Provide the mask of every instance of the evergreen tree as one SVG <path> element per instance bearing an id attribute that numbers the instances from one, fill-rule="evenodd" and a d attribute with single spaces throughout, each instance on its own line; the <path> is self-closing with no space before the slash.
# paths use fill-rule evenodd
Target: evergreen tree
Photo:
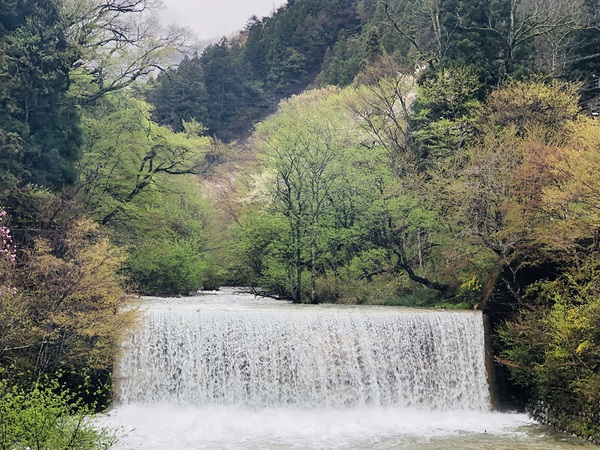
<path id="1" fill-rule="evenodd" d="M 79 118 L 74 105 L 68 101 L 67 92 L 69 85 L 69 70 L 78 56 L 69 45 L 57 5 L 53 2 L 24 1 L 11 4 L 12 8 L 0 8 L 0 78 L 4 81 L 0 85 L 0 150 L 3 155 L 0 165 L 4 187 L 11 180 L 15 182 L 33 182 L 56 188 L 74 182 L 76 178 L 75 164 L 79 158 L 80 134 L 78 126 Z"/>
<path id="2" fill-rule="evenodd" d="M 204 73 L 198 55 L 194 54 L 192 58 L 185 57 L 176 69 L 170 69 L 161 73 L 153 83 L 147 94 L 147 100 L 154 105 L 153 118 L 157 123 L 170 126 L 175 131 L 183 131 L 183 121 L 194 119 L 201 123 L 205 124 L 207 120 L 207 102 L 208 98 L 204 81 Z"/>

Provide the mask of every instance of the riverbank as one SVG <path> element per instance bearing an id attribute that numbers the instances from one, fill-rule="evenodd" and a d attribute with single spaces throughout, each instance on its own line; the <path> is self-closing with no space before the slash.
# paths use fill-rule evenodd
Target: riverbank
<path id="1" fill-rule="evenodd" d="M 569 411 L 557 409 L 550 406 L 546 403 L 541 401 L 531 402 L 527 405 L 526 412 L 535 420 L 560 432 L 574 435 L 586 440 L 591 443 L 600 446 L 600 418 L 593 416 L 589 411 Z"/>

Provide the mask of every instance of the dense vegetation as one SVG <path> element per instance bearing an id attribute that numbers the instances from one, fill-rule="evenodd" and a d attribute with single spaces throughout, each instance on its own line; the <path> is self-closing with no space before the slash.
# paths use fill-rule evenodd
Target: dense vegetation
<path id="1" fill-rule="evenodd" d="M 497 334 L 496 361 L 529 396 L 562 412 L 552 419 L 561 428 L 598 439 L 600 418 L 599 193 L 600 133 L 597 78 L 600 13 L 597 1 L 505 0 L 494 2 L 467 0 L 396 1 L 346 0 L 291 0 L 270 17 L 251 18 L 244 30 L 166 68 L 182 41 L 177 30 L 159 30 L 145 1 L 58 0 L 50 2 L 0 1 L 0 422 L 7 436 L 46 407 L 73 421 L 55 423 L 78 433 L 79 416 L 89 413 L 74 398 L 96 405 L 106 400 L 119 334 L 133 325 L 132 293 L 180 295 L 228 282 L 251 287 L 258 293 L 301 302 L 379 303 L 482 308 L 490 313 Z M 36 393 L 40 406 L 11 407 L 26 392 Z M 82 428 L 82 439 L 110 446 L 110 436 L 92 436 Z M 7 437 L 3 449 L 29 444 Z M 74 393 L 55 394 L 66 387 Z"/>
<path id="2" fill-rule="evenodd" d="M 92 428 L 87 417 L 110 400 L 112 367 L 122 334 L 134 324 L 133 292 L 181 294 L 193 291 L 211 282 L 211 262 L 204 252 L 212 226 L 207 201 L 199 194 L 197 175 L 206 172 L 223 158 L 226 149 L 217 140 L 202 136 L 202 126 L 195 120 L 186 121 L 180 134 L 150 121 L 150 107 L 133 91 L 137 81 L 168 60 L 183 41 L 175 30 L 158 30 L 146 2 L 55 1 L 43 2 L 21 0 L 0 2 L 0 279 L 0 436 L 2 448 L 108 448 L 115 442 L 111 434 Z"/>
<path id="3" fill-rule="evenodd" d="M 505 0 L 496 2 L 482 2 L 474 0 L 383 1 L 375 0 L 303 0 L 290 2 L 270 17 L 251 17 L 242 33 L 212 45 L 201 54 L 186 58 L 178 67 L 160 74 L 152 84 L 145 98 L 155 106 L 153 119 L 180 131 L 183 120 L 196 119 L 206 126 L 209 134 L 228 140 L 247 136 L 253 124 L 273 110 L 278 101 L 311 86 L 346 86 L 355 81 L 369 82 L 381 75 L 386 58 L 391 58 L 408 72 L 420 67 L 430 69 L 424 77 L 431 77 L 447 68 L 460 67 L 471 69 L 479 82 L 477 97 L 481 100 L 491 88 L 513 76 L 521 77 L 541 72 L 564 79 L 590 82 L 583 90 L 588 96 L 599 64 L 595 49 L 599 39 L 597 27 L 598 6 L 596 1 Z M 435 115 L 443 111 L 430 111 Z"/>

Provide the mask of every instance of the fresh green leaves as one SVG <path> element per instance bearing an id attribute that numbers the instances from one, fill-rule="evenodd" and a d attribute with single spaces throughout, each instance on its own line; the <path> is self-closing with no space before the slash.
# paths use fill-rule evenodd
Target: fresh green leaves
<path id="1" fill-rule="evenodd" d="M 56 382 L 51 382 L 47 385 L 35 382 L 29 389 L 10 385 L 5 381 L 0 381 L 0 448 L 7 450 L 26 448 L 34 450 L 74 449 L 81 450 L 103 450 L 111 448 L 117 441 L 116 433 L 112 430 L 98 427 L 91 422 L 93 414 L 91 409 L 83 404 Z"/>

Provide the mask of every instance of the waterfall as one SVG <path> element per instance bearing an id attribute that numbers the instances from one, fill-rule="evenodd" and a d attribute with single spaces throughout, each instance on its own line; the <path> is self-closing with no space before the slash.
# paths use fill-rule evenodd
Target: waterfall
<path id="1" fill-rule="evenodd" d="M 489 389 L 486 376 L 483 321 L 480 312 L 459 312 L 415 310 L 377 307 L 311 307 L 272 302 L 241 302 L 224 305 L 201 302 L 197 303 L 169 301 L 145 305 L 140 325 L 126 340 L 117 370 L 117 398 L 123 404 L 168 404 L 190 406 L 240 406 L 252 408 L 291 407 L 301 409 L 346 408 L 362 406 L 414 408 L 424 410 L 465 410 L 488 411 L 490 407 Z"/>

